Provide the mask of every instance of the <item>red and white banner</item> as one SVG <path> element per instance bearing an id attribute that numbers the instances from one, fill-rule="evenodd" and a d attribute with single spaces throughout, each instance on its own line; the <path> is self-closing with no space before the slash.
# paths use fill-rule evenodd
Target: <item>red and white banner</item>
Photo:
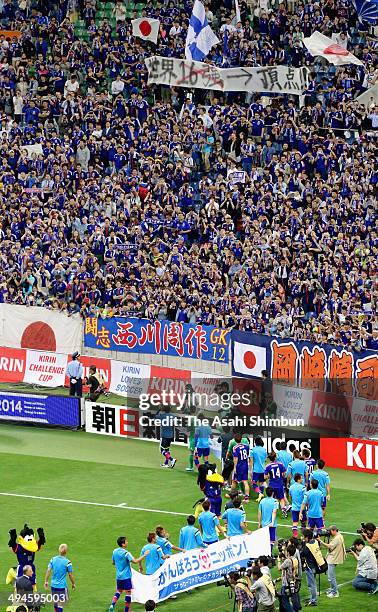
<path id="1" fill-rule="evenodd" d="M 0 382 L 22 382 L 24 379 L 26 356 L 26 351 L 23 349 L 16 349 L 0 347 Z"/>
<path id="2" fill-rule="evenodd" d="M 0 304 L 0 346 L 18 348 L 24 348 L 70 354 L 81 349 L 83 336 L 83 322 L 79 314 L 69 317 L 65 314 L 41 307 L 32 307 L 10 304 Z"/>
<path id="3" fill-rule="evenodd" d="M 132 397 L 139 397 L 142 393 L 147 393 L 150 380 L 150 375 L 151 367 L 148 365 L 143 365 L 136 363 L 131 363 L 111 360 L 111 380 L 110 391 L 118 395 Z"/>
<path id="4" fill-rule="evenodd" d="M 67 364 L 67 355 L 59 353 L 53 353 L 38 351 L 27 350 L 25 373 L 23 381 L 28 383 L 40 385 L 46 387 L 55 387 L 64 386 L 65 382 L 65 376 Z"/>
<path id="5" fill-rule="evenodd" d="M 192 382 L 192 372 L 189 370 L 180 370 L 152 365 L 148 390 L 149 395 L 154 394 L 156 398 L 164 393 L 169 394 L 174 402 L 178 394 L 182 397 L 185 393 L 185 385 Z"/>
<path id="6" fill-rule="evenodd" d="M 378 441 L 368 440 L 363 440 L 352 438 L 321 438 L 320 445 L 320 453 L 322 458 L 328 467 L 339 468 L 345 470 L 350 470 L 368 473 L 378 473 Z"/>
<path id="7" fill-rule="evenodd" d="M 350 429 L 351 415 L 353 398 L 345 395 L 328 393 L 321 391 L 313 390 L 312 397 L 311 408 L 308 423 L 311 426 L 330 431 L 337 431 L 343 433 L 349 433 Z"/>

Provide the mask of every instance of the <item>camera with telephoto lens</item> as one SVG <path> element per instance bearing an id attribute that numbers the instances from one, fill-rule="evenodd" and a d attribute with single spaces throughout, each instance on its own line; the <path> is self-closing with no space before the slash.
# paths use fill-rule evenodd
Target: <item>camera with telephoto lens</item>
<path id="1" fill-rule="evenodd" d="M 356 532 L 358 534 L 364 534 L 368 531 L 367 524 L 360 522 L 361 528 L 357 529 Z"/>
<path id="2" fill-rule="evenodd" d="M 220 580 L 216 582 L 216 586 L 223 586 L 227 588 L 233 588 L 233 586 L 230 579 L 231 575 L 229 572 L 229 574 L 225 573 L 227 574 L 223 574 L 222 580 Z M 236 572 L 241 576 L 245 575 L 249 575 L 246 567 L 241 567 L 237 569 L 230 573 L 234 573 Z M 248 564 L 249 566 L 249 561 Z"/>
<path id="3" fill-rule="evenodd" d="M 280 559 L 282 559 L 286 557 L 286 552 L 288 544 L 288 541 L 282 538 L 281 538 L 277 540 L 278 555 Z"/>
<path id="4" fill-rule="evenodd" d="M 329 529 L 325 528 L 321 528 L 314 531 L 314 537 L 319 538 L 325 538 L 329 541 L 331 537 L 331 532 Z"/>
<path id="5" fill-rule="evenodd" d="M 346 549 L 346 553 L 350 553 L 352 552 L 356 553 L 357 551 L 355 546 L 353 545 L 351 546 L 350 547 Z"/>

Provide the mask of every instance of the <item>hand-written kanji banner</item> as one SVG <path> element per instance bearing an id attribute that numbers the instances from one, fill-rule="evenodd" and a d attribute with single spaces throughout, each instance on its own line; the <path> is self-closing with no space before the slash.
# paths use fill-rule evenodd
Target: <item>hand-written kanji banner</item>
<path id="1" fill-rule="evenodd" d="M 167 321 L 151 321 L 146 319 L 128 318 L 119 318 L 103 319 L 91 317 L 85 320 L 84 340 L 85 346 L 94 348 L 133 353 L 140 353 L 202 359 L 229 363 L 229 353 L 230 331 L 208 326 Z"/>
<path id="2" fill-rule="evenodd" d="M 150 599 L 156 602 L 160 602 L 174 595 L 203 585 L 212 583 L 222 579 L 224 575 L 242 566 L 246 566 L 249 559 L 258 557 L 262 555 L 270 555 L 269 527 L 265 527 L 255 531 L 251 534 L 231 537 L 210 545 L 206 548 L 200 548 L 173 555 L 152 575 L 144 575 L 132 569 L 132 580 L 133 584 L 132 601 L 143 603 Z"/>
<path id="3" fill-rule="evenodd" d="M 308 71 L 306 67 L 296 68 L 284 66 L 251 67 L 221 68 L 209 64 L 181 59 L 154 56 L 146 59 L 146 64 L 149 76 L 148 83 L 164 84 L 176 87 L 198 88 L 224 91 L 287 93 L 301 96 L 307 87 Z"/>
<path id="4" fill-rule="evenodd" d="M 233 374 L 237 376 L 248 377 L 248 367 L 254 374 L 254 357 L 263 353 L 264 357 L 265 369 L 269 372 L 272 379 L 284 384 L 312 389 L 322 392 L 329 392 L 346 396 L 356 396 L 372 400 L 378 400 L 378 356 L 376 352 L 369 350 L 357 352 L 344 347 L 327 344 L 317 344 L 274 337 L 246 332 L 232 331 L 233 347 Z M 242 350 L 236 353 L 235 346 L 242 346 Z"/>

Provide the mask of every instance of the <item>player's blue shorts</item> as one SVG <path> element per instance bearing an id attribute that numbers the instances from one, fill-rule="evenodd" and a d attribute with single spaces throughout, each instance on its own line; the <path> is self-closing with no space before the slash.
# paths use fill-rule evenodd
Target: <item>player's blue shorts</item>
<path id="1" fill-rule="evenodd" d="M 58 600 L 54 600 L 54 605 L 56 602 L 56 607 L 60 607 L 59 606 L 60 603 L 64 603 L 68 601 L 68 592 L 67 588 L 57 588 L 51 587 L 51 592 L 53 596 L 58 596 L 59 598 Z"/>
<path id="2" fill-rule="evenodd" d="M 277 528 L 275 527 L 269 527 L 270 541 L 272 543 L 276 541 L 276 532 Z"/>
<path id="3" fill-rule="evenodd" d="M 261 473 L 253 472 L 252 477 L 252 482 L 255 483 L 263 483 L 265 479 L 264 478 L 264 473 Z"/>
<path id="4" fill-rule="evenodd" d="M 210 455 L 210 448 L 197 448 L 197 456 L 200 457 L 206 457 Z"/>
<path id="5" fill-rule="evenodd" d="M 309 516 L 308 521 L 308 527 L 311 529 L 316 528 L 320 529 L 324 527 L 324 522 L 323 517 L 319 518 L 310 518 Z"/>
<path id="6" fill-rule="evenodd" d="M 117 580 L 117 590 L 124 590 L 129 591 L 127 590 L 132 590 L 132 581 L 130 577 L 129 579 Z"/>
<path id="7" fill-rule="evenodd" d="M 220 516 L 222 512 L 221 513 L 222 501 L 222 497 L 218 497 L 220 498 L 209 498 L 210 504 L 211 504 L 210 511 L 214 513 L 215 515 Z"/>
<path id="8" fill-rule="evenodd" d="M 284 492 L 283 485 L 273 487 L 272 485 L 268 485 L 272 487 L 273 491 L 273 497 L 278 500 L 284 499 Z"/>
<path id="9" fill-rule="evenodd" d="M 291 510 L 292 517 L 292 521 L 295 522 L 299 522 L 299 517 L 300 511 Z M 307 515 L 305 510 L 302 514 L 302 520 L 303 522 L 307 520 Z"/>
<path id="10" fill-rule="evenodd" d="M 249 472 L 248 470 L 248 466 L 244 467 L 246 468 L 236 469 L 236 470 L 233 476 L 233 481 L 236 482 L 248 481 Z"/>
<path id="11" fill-rule="evenodd" d="M 327 504 L 327 500 L 326 496 L 325 496 L 322 501 L 322 505 L 321 503 L 322 508 L 326 508 Z"/>
<path id="12" fill-rule="evenodd" d="M 213 544 L 218 542 L 220 540 L 215 540 L 213 541 L 204 541 L 204 544 L 209 545 Z"/>

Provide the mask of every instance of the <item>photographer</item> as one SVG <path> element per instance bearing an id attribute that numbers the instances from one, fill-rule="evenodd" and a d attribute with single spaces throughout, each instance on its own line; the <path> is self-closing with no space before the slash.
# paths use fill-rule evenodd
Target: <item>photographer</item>
<path id="1" fill-rule="evenodd" d="M 343 536 L 335 525 L 329 526 L 329 532 L 332 538 L 329 543 L 325 542 L 318 538 L 318 543 L 322 546 L 326 547 L 329 551 L 326 560 L 328 564 L 327 576 L 330 583 L 330 588 L 327 594 L 327 598 L 338 598 L 339 595 L 336 578 L 336 566 L 343 564 L 346 558 L 346 553 Z"/>
<path id="2" fill-rule="evenodd" d="M 367 591 L 371 594 L 378 592 L 377 582 L 378 576 L 378 570 L 377 561 L 373 549 L 365 544 L 364 539 L 359 538 L 354 541 L 353 545 L 354 546 L 347 550 L 354 556 L 357 561 L 356 576 L 351 585 L 357 590 Z"/>
<path id="3" fill-rule="evenodd" d="M 257 612 L 275 612 L 275 587 L 273 582 L 269 575 L 263 575 L 258 567 L 254 567 L 252 570 L 252 577 L 254 581 L 250 588 L 251 592 L 255 593 L 255 597 L 257 601 Z"/>
<path id="4" fill-rule="evenodd" d="M 314 537 L 312 530 L 306 528 L 303 533 L 303 537 L 304 545 L 301 551 L 301 556 L 304 570 L 306 575 L 307 585 L 310 592 L 310 599 L 305 602 L 306 606 L 317 606 L 317 596 L 316 575 L 323 572 L 326 568 L 326 564 L 323 558 L 318 541 Z"/>
<path id="5" fill-rule="evenodd" d="M 371 523 L 362 524 L 362 528 L 360 531 L 362 538 L 376 551 L 376 555 L 378 552 L 378 529 L 375 524 Z"/>
<path id="6" fill-rule="evenodd" d="M 246 575 L 242 576 L 237 572 L 232 572 L 229 577 L 229 581 L 234 590 L 236 600 L 238 604 L 238 612 L 254 612 L 255 608 L 255 602 L 252 594 L 250 589 L 251 585 L 251 579 Z"/>
<path id="7" fill-rule="evenodd" d="M 299 594 L 300 586 L 300 582 L 298 578 L 299 570 L 299 563 L 296 555 L 297 550 L 294 544 L 288 544 L 285 554 L 286 557 L 284 561 L 279 560 L 277 564 L 278 570 L 282 572 L 282 586 L 281 588 L 282 606 L 285 612 L 298 612 L 301 608 Z"/>

